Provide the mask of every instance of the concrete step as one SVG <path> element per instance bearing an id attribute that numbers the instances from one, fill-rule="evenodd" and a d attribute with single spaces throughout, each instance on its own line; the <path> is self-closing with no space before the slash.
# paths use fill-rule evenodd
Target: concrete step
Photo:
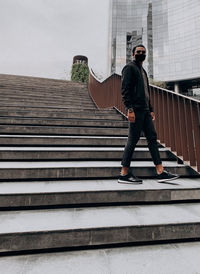
<path id="1" fill-rule="evenodd" d="M 52 88 L 54 89 L 44 89 L 43 87 L 39 88 L 35 88 L 19 87 L 10 87 L 8 88 L 0 88 L 0 98 L 11 98 L 12 100 L 16 99 L 17 100 L 20 98 L 25 98 L 36 99 L 36 100 L 40 98 L 42 99 L 46 96 L 47 100 L 51 100 L 54 98 L 59 100 L 62 98 L 68 99 L 66 98 L 69 97 L 69 100 L 76 98 L 81 98 L 84 100 L 88 100 L 91 102 L 93 102 L 90 96 L 88 89 L 84 88 L 85 89 L 74 87 L 69 87 L 66 89 Z"/>
<path id="2" fill-rule="evenodd" d="M 15 86 L 17 83 L 22 84 L 26 84 L 31 86 L 32 87 L 34 83 L 36 85 L 37 83 L 40 87 L 43 83 L 46 88 L 47 88 L 47 84 L 48 82 L 50 86 L 59 85 L 68 85 L 73 84 L 77 86 L 87 86 L 87 84 L 78 82 L 74 82 L 66 80 L 55 79 L 39 77 L 27 76 L 16 75 L 4 74 L 0 74 L 1 85 L 6 85 L 9 83 L 13 84 L 14 82 Z"/>
<path id="3" fill-rule="evenodd" d="M 87 99 L 85 96 L 85 98 L 77 96 L 71 96 L 67 95 L 59 98 L 59 96 L 54 98 L 47 98 L 47 96 L 41 96 L 35 97 L 37 96 L 31 96 L 30 98 L 22 95 L 23 96 L 6 96 L 6 98 L 4 94 L 4 98 L 3 96 L 0 96 L 1 102 L 5 104 L 6 102 L 10 103 L 11 102 L 21 102 L 27 103 L 25 102 L 31 103 L 34 105 L 38 103 L 42 103 L 49 104 L 54 103 L 61 104 L 65 103 L 65 104 L 69 103 L 84 105 L 89 105 L 93 106 L 94 104 L 89 97 Z"/>
<path id="4" fill-rule="evenodd" d="M 184 203 L 182 204 L 148 205 L 117 206 L 105 207 L 73 208 L 40 210 L 28 211 L 4 211 L 0 212 L 0 218 L 2 221 L 0 224 L 0 252 L 4 252 L 28 250 L 34 250 L 69 247 L 94 246 L 112 244 L 119 244 L 138 243 L 175 240 L 200 238 L 200 203 Z"/>
<path id="5" fill-rule="evenodd" d="M 30 161 L 37 160 L 121 160 L 123 155 L 124 147 L 84 147 L 80 148 L 74 147 L 0 147 L 0 160 L 32 160 Z M 151 160 L 152 158 L 148 148 L 136 148 L 136 149 L 133 155 L 133 161 L 144 160 Z M 168 160 L 168 161 L 172 160 L 176 161 L 176 157 L 168 150 L 164 148 L 159 148 L 160 154 L 162 160 Z"/>
<path id="6" fill-rule="evenodd" d="M 24 102 L 31 102 L 33 105 L 38 102 L 38 103 L 42 102 L 43 103 L 54 103 L 61 104 L 65 103 L 65 104 L 69 103 L 78 104 L 85 104 L 85 105 L 89 104 L 93 106 L 94 104 L 89 97 L 85 96 L 73 95 L 66 94 L 65 96 L 58 96 L 60 95 L 54 96 L 54 97 L 50 95 L 39 96 L 30 96 L 32 95 L 26 96 L 22 94 L 21 96 L 14 96 L 0 95 L 0 97 L 1 101 L 5 103 L 8 102 L 17 102 L 23 101 Z"/>
<path id="7" fill-rule="evenodd" d="M 71 119 L 41 118 L 23 118 L 17 117 L 11 118 L 13 117 L 0 117 L 0 125 L 25 125 L 32 126 L 30 125 L 37 126 L 59 126 L 80 127 L 99 127 L 104 128 L 102 127 L 111 128 L 128 128 L 128 122 L 126 121 L 107 120 L 81 119 Z"/>
<path id="8" fill-rule="evenodd" d="M 0 164 L 1 181 L 6 180 L 12 181 L 13 180 L 44 180 L 67 179 L 73 179 L 106 178 L 116 178 L 119 176 L 121 168 L 121 161 L 57 161 L 58 162 L 50 161 L 38 161 L 34 162 L 22 161 L 2 161 Z M 154 165 L 152 161 L 134 161 L 131 166 L 135 175 L 144 178 L 155 178 L 156 173 Z M 184 177 L 189 176 L 199 176 L 196 172 L 188 166 L 179 164 L 176 164 L 176 162 L 168 161 L 163 162 L 164 167 L 172 173 L 176 173 Z"/>
<path id="9" fill-rule="evenodd" d="M 9 75 L 9 76 L 5 78 L 0 75 L 1 84 L 1 88 L 15 87 L 16 88 L 28 88 L 32 89 L 43 88 L 47 90 L 50 89 L 56 89 L 54 88 L 61 89 L 66 89 L 71 87 L 76 88 L 86 89 L 88 85 L 89 84 L 78 82 L 74 82 L 67 80 L 53 79 L 41 78 L 35 79 L 38 77 L 28 77 L 26 76 L 24 77 L 16 75 L 17 76 Z"/>
<path id="10" fill-rule="evenodd" d="M 104 147 L 110 146 L 108 147 L 115 147 L 120 146 L 124 147 L 127 141 L 127 137 L 120 137 L 98 136 L 57 136 L 49 135 L 45 136 L 39 135 L 2 135 L 4 134 L 0 135 L 0 146 L 43 146 L 41 147 L 48 146 L 67 146 L 69 147 L 74 146 L 83 147 L 87 146 Z M 137 145 L 139 147 L 147 146 L 147 142 L 145 138 L 141 137 Z M 159 148 L 162 145 L 158 144 Z"/>
<path id="11" fill-rule="evenodd" d="M 52 79 L 48 79 L 48 81 L 47 81 L 43 78 L 42 80 L 42 78 L 38 81 L 33 80 L 29 79 L 24 81 L 24 80 L 18 78 L 18 79 L 8 79 L 2 79 L 0 76 L 1 83 L 0 87 L 4 89 L 14 88 L 15 89 L 19 89 L 42 90 L 40 89 L 49 90 L 61 90 L 59 89 L 67 90 L 72 88 L 74 89 L 83 90 L 87 89 L 88 84 L 75 82 L 64 80 L 55 80 L 57 81 L 53 83 Z"/>
<path id="12" fill-rule="evenodd" d="M 66 92 L 77 91 L 77 94 L 82 93 L 88 94 L 88 88 L 87 84 L 81 83 L 77 83 L 69 81 L 63 81 L 57 80 L 57 82 L 47 81 L 44 79 L 42 79 L 36 82 L 34 79 L 34 81 L 30 80 L 24 81 L 21 79 L 2 79 L 0 76 L 0 89 L 5 90 L 12 91 L 24 91 L 28 93 L 30 92 L 34 92 L 49 93 L 54 92 L 54 96 L 56 92 L 60 93 L 61 91 Z"/>
<path id="13" fill-rule="evenodd" d="M 25 104 L 30 107 L 35 106 L 33 105 L 40 107 L 45 107 L 43 106 L 50 107 L 59 107 L 78 108 L 85 109 L 94 107 L 94 108 L 96 107 L 89 103 L 85 104 L 83 102 L 83 104 L 79 102 L 75 103 L 69 102 L 44 102 L 30 102 L 30 100 L 29 100 L 26 102 L 22 100 L 19 100 L 19 102 L 13 101 L 13 102 L 9 100 L 10 101 L 4 101 L 6 102 L 1 101 L 1 105 L 3 106 L 9 105 L 7 104 L 17 107 L 19 110 L 19 108 L 24 106 L 24 104 Z"/>
<path id="14" fill-rule="evenodd" d="M 6 94 L 9 96 L 19 95 L 19 96 L 24 94 L 26 96 L 32 95 L 35 96 L 41 96 L 45 95 L 56 96 L 57 93 L 59 97 L 60 96 L 72 95 L 79 96 L 85 96 L 90 97 L 90 95 L 87 87 L 79 87 L 71 85 L 72 86 L 67 85 L 66 87 L 58 87 L 54 86 L 54 87 L 34 86 L 29 86 L 17 85 L 19 86 L 10 85 L 6 87 L 2 87 L 2 85 L 0 85 L 0 96 L 2 96 Z"/>
<path id="15" fill-rule="evenodd" d="M 13 98 L 14 96 L 17 97 L 23 96 L 27 98 L 31 97 L 36 98 L 40 97 L 42 98 L 49 95 L 52 97 L 48 99 L 55 98 L 57 98 L 70 96 L 71 99 L 74 96 L 90 99 L 91 102 L 91 98 L 88 89 L 79 89 L 71 87 L 66 90 L 67 89 L 57 89 L 55 92 L 55 89 L 44 89 L 43 87 L 39 89 L 28 88 L 8 87 L 6 88 L 0 88 L 0 96 L 5 96 Z"/>
<path id="16" fill-rule="evenodd" d="M 69 101 L 77 101 L 81 99 L 81 101 L 86 102 L 93 102 L 90 97 L 88 92 L 86 93 L 81 94 L 76 92 L 56 92 L 56 95 L 54 90 L 50 93 L 51 92 L 45 93 L 47 92 L 41 92 L 41 91 L 36 93 L 34 90 L 33 92 L 27 91 L 20 91 L 16 90 L 12 91 L 6 90 L 3 92 L 1 88 L 0 90 L 0 96 L 1 100 L 5 100 L 8 99 L 15 101 L 14 100 L 24 99 L 25 100 L 29 99 L 31 101 L 44 100 L 51 101 L 55 100 L 56 101 L 64 100 Z"/>
<path id="17" fill-rule="evenodd" d="M 200 178 L 180 178 L 176 180 L 166 183 L 159 183 L 154 179 L 144 179 L 143 184 L 141 185 L 134 185 L 118 184 L 117 179 L 83 180 L 68 180 L 46 181 L 35 181 L 31 182 L 27 181 L 21 182 L 0 182 L 0 208 L 15 208 L 41 207 L 73 206 L 105 204 L 110 205 L 125 204 L 129 203 L 133 204 L 158 203 L 162 202 L 189 201 L 200 201 Z"/>
<path id="18" fill-rule="evenodd" d="M 88 93 L 87 94 L 85 93 L 81 94 L 76 92 L 60 92 L 58 91 L 46 92 L 41 91 L 37 93 L 35 91 L 32 93 L 28 91 L 21 92 L 19 91 L 15 91 L 11 93 L 13 94 L 7 94 L 7 90 L 3 95 L 0 88 L 0 99 L 4 101 L 9 100 L 13 101 L 26 100 L 24 101 L 30 100 L 31 102 L 40 101 L 44 102 L 46 97 L 46 101 L 50 102 L 54 101 L 59 102 L 65 101 L 66 103 L 69 102 L 75 102 L 73 103 L 79 102 L 90 103 L 94 104 L 94 103 L 91 99 Z"/>
<path id="19" fill-rule="evenodd" d="M 33 274 L 37 273 L 60 274 L 66 273 L 73 274 L 89 274 L 93 273 L 98 274 L 123 274 L 121 273 L 131 274 L 135 273 L 140 274 L 170 274 L 174 273 L 179 274 L 195 274 L 199 273 L 200 265 L 199 255 L 200 253 L 200 241 L 196 242 L 178 243 L 149 245 L 126 247 L 104 248 L 92 250 L 70 251 L 41 254 L 37 254 L 16 256 L 4 256 L 0 258 L 0 268 L 4 270 L 4 274 L 14 274 L 18 273 L 25 274 Z"/>
<path id="20" fill-rule="evenodd" d="M 77 108 L 72 106 L 70 107 L 48 106 L 42 106 L 44 107 L 36 106 L 20 106 L 20 108 L 16 106 L 14 106 L 7 104 L 9 105 L 2 106 L 1 104 L 0 109 L 2 111 L 9 111 L 7 112 L 15 111 L 28 111 L 33 112 L 31 111 L 42 112 L 46 112 L 44 113 L 52 112 L 57 111 L 55 112 L 68 113 L 77 113 Z M 103 114 L 117 114 L 119 115 L 115 109 L 107 109 L 99 110 L 95 107 L 91 108 L 78 109 L 79 114 L 80 113 L 85 113 L 98 114 L 98 115 Z"/>
<path id="21" fill-rule="evenodd" d="M 84 111 L 70 112 L 52 111 L 47 112 L 41 111 L 12 111 L 0 110 L 0 117 L 10 117 L 15 118 L 13 117 L 33 118 L 50 118 L 69 119 L 87 119 L 112 120 L 116 120 L 121 121 L 125 120 L 122 115 L 116 114 L 106 114 L 102 113 L 100 114 L 93 112 L 95 113 L 83 112 Z"/>
<path id="22" fill-rule="evenodd" d="M 128 134 L 128 128 L 113 128 L 81 127 L 57 126 L 45 126 L 43 125 L 39 126 L 17 125 L 0 125 L 0 130 L 1 134 L 32 134 L 39 135 L 37 134 L 44 135 L 77 135 L 100 136 L 127 136 Z"/>
<path id="23" fill-rule="evenodd" d="M 0 88 L 3 92 L 6 91 L 11 91 L 16 92 L 14 91 L 21 92 L 19 91 L 23 92 L 48 93 L 48 92 L 53 93 L 58 92 L 58 94 L 61 92 L 69 93 L 72 92 L 77 92 L 77 94 L 88 93 L 88 89 L 87 85 L 77 85 L 76 83 L 67 81 L 63 84 L 65 85 L 52 85 L 48 83 L 41 82 L 37 84 L 33 83 L 13 83 L 8 81 L 7 83 L 2 83 L 2 81 L 1 80 Z"/>

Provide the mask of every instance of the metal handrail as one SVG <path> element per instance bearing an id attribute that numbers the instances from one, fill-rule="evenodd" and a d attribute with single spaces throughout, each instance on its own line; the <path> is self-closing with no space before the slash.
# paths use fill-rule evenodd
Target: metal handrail
<path id="1" fill-rule="evenodd" d="M 156 86 L 150 85 L 150 92 L 151 102 L 154 107 L 154 111 L 156 116 L 155 125 L 159 141 L 164 145 L 169 148 L 179 157 L 200 173 L 200 101 Z M 117 74 L 114 74 L 102 81 L 98 80 L 90 69 L 89 82 L 89 89 L 90 95 L 98 108 L 100 109 L 109 108 L 115 108 L 126 117 L 126 112 L 125 107 L 122 101 L 121 92 L 121 76 Z"/>

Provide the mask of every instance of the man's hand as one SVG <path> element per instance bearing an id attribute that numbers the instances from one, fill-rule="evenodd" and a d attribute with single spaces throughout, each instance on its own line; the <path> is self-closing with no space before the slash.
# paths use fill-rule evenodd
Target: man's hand
<path id="1" fill-rule="evenodd" d="M 153 121 L 155 120 L 155 116 L 154 112 L 151 112 L 151 116 Z"/>
<path id="2" fill-rule="evenodd" d="M 128 120 L 133 123 L 135 122 L 135 115 L 134 111 L 129 111 L 128 109 Z"/>

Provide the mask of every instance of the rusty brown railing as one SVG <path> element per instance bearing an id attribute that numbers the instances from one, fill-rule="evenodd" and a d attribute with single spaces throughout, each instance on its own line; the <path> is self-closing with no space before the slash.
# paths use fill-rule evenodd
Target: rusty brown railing
<path id="1" fill-rule="evenodd" d="M 150 85 L 151 93 L 151 102 L 154 107 L 154 111 L 156 116 L 155 125 L 160 143 L 168 147 L 180 158 L 191 166 L 200 173 L 200 101 L 194 99 L 165 89 Z M 90 94 L 97 107 L 100 109 L 113 107 L 126 116 L 126 111 L 121 98 L 121 76 L 116 74 L 112 75 L 102 82 L 97 79 L 92 71 L 90 71 L 89 82 L 89 88 Z"/>

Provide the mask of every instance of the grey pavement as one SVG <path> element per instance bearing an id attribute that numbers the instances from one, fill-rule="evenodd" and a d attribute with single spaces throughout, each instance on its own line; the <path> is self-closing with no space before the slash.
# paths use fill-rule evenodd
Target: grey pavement
<path id="1" fill-rule="evenodd" d="M 200 262 L 199 258 L 200 250 L 200 242 L 195 242 L 193 243 L 182 243 L 148 246 L 141 246 L 117 248 L 79 251 L 53 253 L 4 257 L 0 257 L 0 268 L 2 274 L 42 274 L 46 273 L 51 274 L 200 274 Z"/>

